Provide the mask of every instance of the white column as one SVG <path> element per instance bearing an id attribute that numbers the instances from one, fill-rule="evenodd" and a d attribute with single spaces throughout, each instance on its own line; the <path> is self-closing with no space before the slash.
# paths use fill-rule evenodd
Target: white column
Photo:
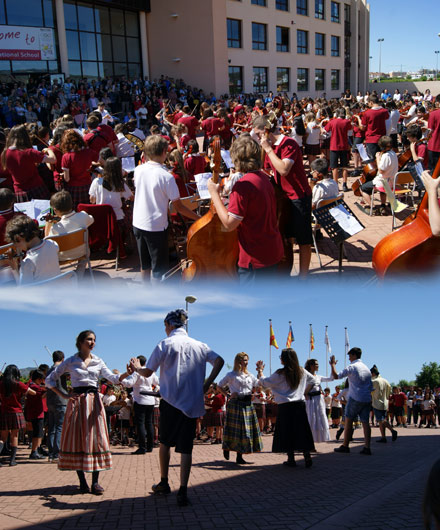
<path id="1" fill-rule="evenodd" d="M 142 64 L 143 76 L 150 78 L 148 51 L 147 25 L 146 20 L 146 11 L 140 11 L 139 14 L 140 31 L 141 43 L 141 50 Z"/>
<path id="2" fill-rule="evenodd" d="M 58 39 L 60 58 L 61 70 L 67 78 L 69 76 L 69 72 L 68 55 L 66 34 L 64 12 L 63 0 L 56 0 L 56 4 L 55 4 L 57 24 Z"/>

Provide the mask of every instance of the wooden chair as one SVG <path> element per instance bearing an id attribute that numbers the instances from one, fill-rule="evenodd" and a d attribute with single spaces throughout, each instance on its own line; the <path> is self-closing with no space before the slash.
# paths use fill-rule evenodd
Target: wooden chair
<path id="1" fill-rule="evenodd" d="M 320 267 L 323 267 L 320 256 L 317 244 L 316 237 L 316 233 L 322 226 L 314 219 L 312 219 L 312 233 L 313 243 Z M 321 207 L 326 206 L 332 203 L 343 199 L 344 195 L 342 191 L 337 197 L 319 200 L 316 205 L 314 209 L 318 209 Z"/>
<path id="2" fill-rule="evenodd" d="M 60 253 L 72 250 L 83 245 L 85 246 L 85 253 L 77 258 L 71 259 L 63 259 L 60 255 L 60 265 L 75 263 L 85 260 L 89 270 L 92 283 L 94 283 L 93 271 L 91 266 L 90 257 L 90 251 L 88 243 L 88 230 L 85 228 L 81 228 L 67 234 L 47 236 L 45 239 L 50 239 L 54 241 L 58 244 Z"/>

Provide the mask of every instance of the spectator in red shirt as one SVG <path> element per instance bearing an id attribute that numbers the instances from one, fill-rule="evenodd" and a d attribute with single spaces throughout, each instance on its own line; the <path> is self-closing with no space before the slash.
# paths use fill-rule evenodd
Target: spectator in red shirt
<path id="1" fill-rule="evenodd" d="M 406 428 L 407 427 L 406 423 L 406 419 L 404 409 L 407 399 L 406 393 L 403 393 L 399 387 L 393 386 L 393 393 L 394 415 L 396 419 L 396 427 L 401 426 Z"/>
<path id="2" fill-rule="evenodd" d="M 192 140 L 196 140 L 196 134 L 200 128 L 198 120 L 195 116 L 190 115 L 190 107 L 187 105 L 185 105 L 182 110 L 184 114 L 178 119 L 177 124 L 181 123 L 186 126 L 188 133 L 189 138 Z"/>
<path id="3" fill-rule="evenodd" d="M 339 168 L 342 168 L 343 184 L 343 191 L 345 192 L 349 191 L 347 186 L 350 149 L 348 139 L 348 133 L 352 128 L 351 121 L 345 118 L 345 109 L 341 108 L 336 110 L 336 119 L 330 120 L 324 127 L 325 132 L 331 133 L 330 142 L 330 168 L 332 169 L 333 179 L 338 183 Z"/>
<path id="4" fill-rule="evenodd" d="M 38 460 L 44 458 L 38 451 L 42 441 L 44 433 L 44 408 L 45 410 L 44 398 L 46 394 L 46 389 L 44 386 L 44 373 L 37 369 L 32 372 L 29 388 L 33 390 L 35 394 L 27 397 L 25 406 L 26 420 L 32 423 L 32 449 L 29 458 L 32 460 Z"/>
<path id="5" fill-rule="evenodd" d="M 9 466 L 16 466 L 16 456 L 18 445 L 18 433 L 20 429 L 24 429 L 26 425 L 22 409 L 21 400 L 22 396 L 26 395 L 30 396 L 36 394 L 36 392 L 20 381 L 21 373 L 16 365 L 8 365 L 6 368 L 0 381 L 0 400 L 1 404 L 0 411 L 0 454 L 2 451 L 9 434 L 10 436 L 11 456 Z"/>
<path id="6" fill-rule="evenodd" d="M 376 152 L 379 152 L 378 141 L 381 137 L 386 135 L 386 121 L 389 117 L 389 112 L 379 105 L 379 98 L 375 94 L 368 97 L 368 104 L 370 108 L 366 111 L 362 113 L 360 129 L 365 132 L 365 145 L 369 159 L 375 159 Z"/>

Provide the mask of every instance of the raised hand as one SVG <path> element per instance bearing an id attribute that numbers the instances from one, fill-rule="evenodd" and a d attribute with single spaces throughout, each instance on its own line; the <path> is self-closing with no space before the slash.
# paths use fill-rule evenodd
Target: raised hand
<path id="1" fill-rule="evenodd" d="M 257 361 L 256 366 L 257 371 L 264 371 L 265 366 L 262 360 L 258 360 L 260 361 Z"/>

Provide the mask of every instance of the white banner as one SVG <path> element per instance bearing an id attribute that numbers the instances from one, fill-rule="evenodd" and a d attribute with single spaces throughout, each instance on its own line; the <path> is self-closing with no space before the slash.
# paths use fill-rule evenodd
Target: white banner
<path id="1" fill-rule="evenodd" d="M 53 29 L 49 28 L 44 28 L 17 26 L 0 26 L 0 60 L 24 60 L 28 61 L 37 60 L 56 60 L 56 56 Z"/>

